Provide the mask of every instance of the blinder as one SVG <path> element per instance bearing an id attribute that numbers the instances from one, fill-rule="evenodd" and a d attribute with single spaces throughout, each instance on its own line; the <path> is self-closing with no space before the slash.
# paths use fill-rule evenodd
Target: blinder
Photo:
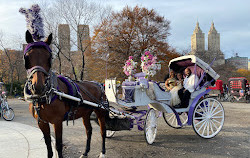
<path id="1" fill-rule="evenodd" d="M 51 69 L 52 63 L 52 52 L 48 44 L 44 42 L 40 41 L 38 42 L 34 42 L 30 43 L 25 47 L 24 54 L 24 58 L 25 66 L 26 70 L 30 69 L 30 63 L 28 57 L 27 58 L 26 53 L 30 51 L 31 49 L 35 47 L 37 48 L 41 47 L 46 49 L 50 54 L 49 61 L 49 66 Z"/>

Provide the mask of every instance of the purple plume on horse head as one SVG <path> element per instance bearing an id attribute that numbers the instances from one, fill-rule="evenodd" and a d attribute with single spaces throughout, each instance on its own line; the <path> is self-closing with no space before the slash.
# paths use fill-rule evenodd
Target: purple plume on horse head
<path id="1" fill-rule="evenodd" d="M 44 32 L 43 25 L 44 27 L 43 20 L 40 14 L 40 10 L 41 10 L 38 4 L 33 4 L 30 9 L 22 8 L 19 9 L 19 12 L 25 15 L 27 24 L 27 27 L 29 31 L 32 35 L 33 39 L 37 41 L 40 41 L 41 38 L 44 38 Z"/>

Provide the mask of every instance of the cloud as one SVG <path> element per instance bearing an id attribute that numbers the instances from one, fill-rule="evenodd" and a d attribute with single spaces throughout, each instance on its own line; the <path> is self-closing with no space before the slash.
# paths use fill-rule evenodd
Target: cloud
<path id="1" fill-rule="evenodd" d="M 197 0 L 125 0 L 108 0 L 102 1 L 98 0 L 94 0 L 102 3 L 105 5 L 110 5 L 114 10 L 119 11 L 127 5 L 133 7 L 137 5 L 151 9 L 153 9 L 158 13 L 171 21 L 171 28 L 170 33 L 173 34 L 169 37 L 168 41 L 172 46 L 177 48 L 177 50 L 182 50 L 190 48 L 191 44 L 191 36 L 195 27 L 196 21 L 198 20 L 201 28 L 206 38 L 206 45 L 207 43 L 207 34 L 210 28 L 212 20 L 214 23 L 217 30 L 221 36 L 221 49 L 226 55 L 226 57 L 230 57 L 233 50 L 239 53 L 240 55 L 249 57 L 250 44 L 250 36 L 249 32 L 250 24 L 250 0 L 244 0 L 239 1 L 229 0 L 209 0 L 205 1 Z M 6 1 L 0 0 L 0 15 L 1 19 L 0 28 L 3 32 L 14 33 L 24 33 L 26 30 L 26 24 L 23 15 L 19 14 L 18 11 L 20 7 L 28 7 L 35 2 L 32 0 L 12 0 Z"/>

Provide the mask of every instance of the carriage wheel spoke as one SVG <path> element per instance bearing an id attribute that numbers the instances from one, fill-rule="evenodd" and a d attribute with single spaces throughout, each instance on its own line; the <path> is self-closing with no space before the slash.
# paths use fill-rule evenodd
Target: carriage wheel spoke
<path id="1" fill-rule="evenodd" d="M 205 117 L 196 117 L 193 119 L 197 120 L 201 119 L 205 119 Z"/>
<path id="2" fill-rule="evenodd" d="M 204 126 L 207 121 L 205 120 L 206 121 L 202 124 L 198 130 L 198 133 L 200 131 L 203 126 Z"/>
<path id="3" fill-rule="evenodd" d="M 208 114 L 209 112 L 210 99 L 209 101 L 208 99 L 207 104 L 206 106 L 205 104 L 205 109 Z"/>
<path id="4" fill-rule="evenodd" d="M 212 123 L 211 122 L 213 121 L 209 121 L 211 128 L 212 135 L 214 133 Z"/>
<path id="5" fill-rule="evenodd" d="M 199 107 L 204 113 L 205 115 L 206 113 L 203 108 L 199 105 Z"/>
<path id="6" fill-rule="evenodd" d="M 213 119 L 218 118 L 223 118 L 223 116 L 214 116 L 212 117 Z"/>
<path id="7" fill-rule="evenodd" d="M 175 120 L 176 125 L 175 123 L 176 127 L 179 126 L 178 123 L 177 119 L 175 119 Z"/>
<path id="8" fill-rule="evenodd" d="M 213 114 L 219 106 L 219 104 L 218 104 L 215 109 L 211 112 Z"/>
<path id="9" fill-rule="evenodd" d="M 176 115 L 172 114 L 173 115 L 169 114 L 170 115 L 171 115 L 169 119 L 168 118 L 168 122 L 170 122 L 170 120 Z"/>
<path id="10" fill-rule="evenodd" d="M 173 118 L 172 123 L 173 125 L 175 120 L 177 120 Z"/>
<path id="11" fill-rule="evenodd" d="M 203 120 L 201 121 L 196 124 L 195 123 L 195 127 L 200 124 L 204 122 L 205 121 L 207 120 Z"/>
<path id="12" fill-rule="evenodd" d="M 223 112 L 223 110 L 219 110 L 221 111 L 217 111 L 216 113 L 212 114 L 212 117 L 216 115 L 221 112 Z"/>
<path id="13" fill-rule="evenodd" d="M 207 136 L 209 136 L 210 124 L 209 120 L 207 123 Z"/>
<path id="14" fill-rule="evenodd" d="M 222 123 L 216 120 L 217 119 L 212 119 L 212 121 L 214 121 L 219 124 L 220 124 Z M 221 118 L 222 118 L 222 117 L 221 116 Z"/>
<path id="15" fill-rule="evenodd" d="M 195 111 L 197 112 L 194 112 L 200 115 L 204 116 L 206 114 L 203 114 L 199 112 Z"/>
<path id="16" fill-rule="evenodd" d="M 214 122 L 212 121 L 214 120 L 211 120 L 212 126 L 213 124 L 216 129 L 217 131 L 218 129 L 218 128 Z"/>
<path id="17" fill-rule="evenodd" d="M 209 112 L 212 113 L 213 108 L 215 103 L 215 100 L 214 100 Z"/>
<path id="18" fill-rule="evenodd" d="M 185 116 L 180 116 L 180 119 L 184 122 L 187 120 L 183 117 Z"/>
<path id="19" fill-rule="evenodd" d="M 206 120 L 202 133 L 202 135 L 204 135 L 206 127 L 207 127 L 207 122 Z"/>

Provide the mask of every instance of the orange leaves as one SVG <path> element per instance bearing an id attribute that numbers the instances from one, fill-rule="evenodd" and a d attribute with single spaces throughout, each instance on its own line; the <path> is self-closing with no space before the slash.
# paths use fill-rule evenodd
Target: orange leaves
<path id="1" fill-rule="evenodd" d="M 125 79 L 125 76 L 122 71 L 122 67 L 125 61 L 129 56 L 133 56 L 136 62 L 140 62 L 140 58 L 141 54 L 148 50 L 149 50 L 160 59 L 164 66 L 162 68 L 164 72 L 161 74 L 165 75 L 167 64 L 169 60 L 179 55 L 170 47 L 166 41 L 169 34 L 170 21 L 159 15 L 153 9 L 149 10 L 146 8 L 137 6 L 133 8 L 127 6 L 120 12 L 113 12 L 111 16 L 103 20 L 102 25 L 95 27 L 95 32 L 99 32 L 92 44 L 92 54 L 93 58 L 97 60 L 99 58 L 100 61 L 105 61 L 105 63 L 102 63 L 102 68 L 107 66 L 107 77 L 116 77 Z M 96 69 L 93 63 L 90 69 Z M 163 78 L 160 73 L 158 79 Z M 109 54 L 108 58 L 105 57 Z"/>
<path id="2" fill-rule="evenodd" d="M 250 80 L 250 70 L 242 69 L 238 69 L 236 72 L 240 74 L 241 76 L 238 77 L 246 77 L 249 82 Z"/>

